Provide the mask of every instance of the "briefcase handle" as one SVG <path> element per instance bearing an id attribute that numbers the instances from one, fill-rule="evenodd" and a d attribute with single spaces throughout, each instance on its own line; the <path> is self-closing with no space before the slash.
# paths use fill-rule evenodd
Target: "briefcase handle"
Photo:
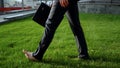
<path id="1" fill-rule="evenodd" d="M 53 1 L 49 4 L 48 3 L 49 6 L 53 6 L 52 5 L 54 1 L 53 0 L 49 0 L 49 1 Z M 48 0 L 45 0 L 44 1 L 44 3 L 46 3 L 47 4 Z M 44 0 L 41 0 L 42 3 L 43 1 Z"/>

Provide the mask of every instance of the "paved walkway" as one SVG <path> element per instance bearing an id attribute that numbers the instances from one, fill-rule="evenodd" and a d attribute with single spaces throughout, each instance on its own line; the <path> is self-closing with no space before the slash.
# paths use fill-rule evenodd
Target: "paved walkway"
<path id="1" fill-rule="evenodd" d="M 10 20 L 12 18 L 12 20 L 16 20 L 17 19 L 17 16 L 23 16 L 26 17 L 32 15 L 35 13 L 35 10 L 31 10 L 31 11 L 23 11 L 23 12 L 17 12 L 17 13 L 9 13 L 9 14 L 0 15 L 0 24 L 7 22 L 12 21 Z M 23 17 L 18 18 L 18 19 L 23 18 Z M 14 17 L 13 17 L 14 16 Z M 15 18 L 16 17 L 16 18 Z M 10 19 L 9 18 L 10 18 Z"/>

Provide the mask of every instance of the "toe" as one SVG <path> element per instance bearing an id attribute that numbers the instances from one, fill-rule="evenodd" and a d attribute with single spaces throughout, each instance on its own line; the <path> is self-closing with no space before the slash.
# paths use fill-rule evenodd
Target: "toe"
<path id="1" fill-rule="evenodd" d="M 23 52 L 28 59 L 29 55 L 28 51 L 24 50 L 23 51 Z"/>
<path id="2" fill-rule="evenodd" d="M 21 51 L 25 54 L 28 52 L 25 50 Z"/>

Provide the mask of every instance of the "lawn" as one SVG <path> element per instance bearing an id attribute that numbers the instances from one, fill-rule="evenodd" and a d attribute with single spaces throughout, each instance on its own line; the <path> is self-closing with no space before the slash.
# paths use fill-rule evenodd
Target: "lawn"
<path id="1" fill-rule="evenodd" d="M 42 36 L 44 29 L 44 28 L 33 21 L 32 22 L 32 17 L 30 17 L 20 20 L 10 22 L 5 24 L 1 24 L 0 27 L 0 68 L 120 68 L 120 15 L 100 14 L 80 14 L 81 24 L 83 28 L 88 46 L 89 52 L 91 59 L 92 60 L 82 60 L 77 58 L 78 52 L 77 53 L 77 48 L 74 37 L 70 28 L 66 16 L 64 19 L 61 23 L 57 30 L 53 40 L 51 44 L 46 52 L 44 56 L 43 61 L 39 62 L 34 62 L 27 60 L 22 52 L 23 48 L 24 49 L 31 51 L 35 51 Z"/>

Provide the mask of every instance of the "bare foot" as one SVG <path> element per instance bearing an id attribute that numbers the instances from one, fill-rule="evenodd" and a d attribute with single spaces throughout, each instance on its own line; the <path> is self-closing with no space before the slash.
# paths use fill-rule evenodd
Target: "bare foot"
<path id="1" fill-rule="evenodd" d="M 29 52 L 25 50 L 23 50 L 23 52 L 25 55 L 27 59 L 34 61 L 39 61 L 36 59 L 32 56 L 32 52 Z"/>

